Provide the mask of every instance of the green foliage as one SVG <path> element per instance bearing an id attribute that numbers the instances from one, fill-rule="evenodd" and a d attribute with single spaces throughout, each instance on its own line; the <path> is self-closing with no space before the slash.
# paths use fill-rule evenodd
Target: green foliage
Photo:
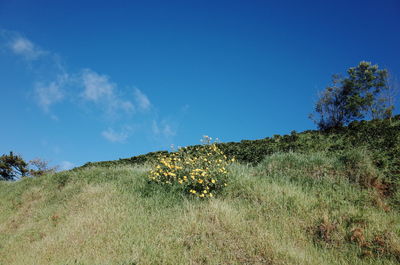
<path id="1" fill-rule="evenodd" d="M 58 167 L 49 167 L 48 162 L 38 158 L 29 161 L 29 163 L 25 162 L 22 157 L 18 155 L 14 155 L 11 151 L 9 155 L 2 155 L 0 158 L 0 180 L 16 180 L 22 177 L 28 177 L 26 176 L 35 177 L 42 176 L 49 173 L 55 173 Z"/>
<path id="2" fill-rule="evenodd" d="M 133 165 L 131 164 L 141 165 L 154 162 L 158 159 L 159 156 L 166 155 L 168 154 L 168 151 L 160 151 L 156 152 L 152 152 L 142 155 L 135 156 L 128 158 L 121 159 L 112 161 L 90 162 L 84 164 L 81 168 L 89 167 L 94 166 L 103 166 L 107 167 L 119 165 Z M 77 170 L 80 168 L 76 168 Z"/>
<path id="3" fill-rule="evenodd" d="M 217 146 L 216 144 L 209 144 L 202 146 L 198 146 L 195 148 L 182 148 L 177 152 L 172 153 L 168 155 L 160 156 L 154 165 L 154 167 L 150 172 L 148 177 L 151 182 L 163 185 L 173 186 L 187 194 L 191 194 L 200 198 L 208 198 L 221 191 L 227 184 L 227 170 L 228 162 L 227 158 Z"/>
<path id="4" fill-rule="evenodd" d="M 327 152 L 332 154 L 341 153 L 345 154 L 348 150 L 359 149 L 367 150 L 369 159 L 380 171 L 384 180 L 393 184 L 400 183 L 400 114 L 391 119 L 364 121 L 355 121 L 351 123 L 346 127 L 337 128 L 326 131 L 306 131 L 299 133 L 293 132 L 289 135 L 276 135 L 272 137 L 259 140 L 243 140 L 239 142 L 218 143 L 217 146 L 229 159 L 235 157 L 236 160 L 241 163 L 256 165 L 262 161 L 266 157 L 276 153 L 294 152 L 307 154 L 311 154 L 317 152 Z M 173 154 L 166 151 L 162 151 L 125 159 L 86 164 L 84 167 L 95 166 L 109 167 L 123 165 L 153 163 L 157 160 L 160 155 L 167 157 Z M 185 152 L 197 153 L 201 145 L 187 147 Z"/>
<path id="5" fill-rule="evenodd" d="M 346 125 L 355 120 L 370 118 L 373 119 L 391 118 L 394 107 L 390 93 L 386 93 L 390 88 L 388 85 L 388 73 L 386 69 L 380 70 L 377 65 L 371 65 L 371 63 L 362 61 L 357 67 L 353 67 L 347 70 L 348 76 L 344 78 L 337 75 L 333 75 L 333 84 L 327 88 L 321 95 L 315 107 L 315 111 L 319 118 L 315 121 L 319 128 L 324 130 L 327 129 L 340 127 Z"/>
<path id="6" fill-rule="evenodd" d="M 14 155 L 13 152 L 10 152 L 9 155 L 5 155 L 5 154 L 0 157 L 0 180 L 14 180 L 20 177 L 24 177 L 28 174 L 28 170 L 27 168 L 28 164 L 23 160 L 21 156 L 17 155 Z"/>

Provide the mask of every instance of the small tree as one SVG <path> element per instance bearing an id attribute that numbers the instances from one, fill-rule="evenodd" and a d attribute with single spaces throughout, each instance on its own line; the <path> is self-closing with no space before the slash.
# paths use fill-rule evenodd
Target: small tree
<path id="1" fill-rule="evenodd" d="M 34 167 L 29 170 L 29 174 L 34 177 L 42 176 L 43 175 L 49 173 L 53 173 L 57 171 L 58 167 L 49 167 L 48 165 L 48 161 L 43 160 L 39 158 L 35 158 L 35 159 L 29 161 L 30 166 L 32 167 Z"/>
<path id="2" fill-rule="evenodd" d="M 362 61 L 358 65 L 347 70 L 348 77 L 344 78 L 338 75 L 333 75 L 333 84 L 325 89 L 320 95 L 315 107 L 315 111 L 319 118 L 315 119 L 315 115 L 309 115 L 320 129 L 325 129 L 344 126 L 352 121 L 367 118 L 375 119 L 380 118 L 392 118 L 394 106 L 392 93 L 388 93 L 391 89 L 388 83 L 388 72 L 386 69 L 380 70 L 377 65 L 371 65 L 371 63 Z"/>
<path id="3" fill-rule="evenodd" d="M 28 170 L 27 168 L 28 164 L 23 160 L 21 156 L 17 155 L 15 155 L 11 151 L 9 155 L 2 155 L 0 158 L 0 180 L 14 180 L 20 177 L 24 177 L 28 174 Z"/>

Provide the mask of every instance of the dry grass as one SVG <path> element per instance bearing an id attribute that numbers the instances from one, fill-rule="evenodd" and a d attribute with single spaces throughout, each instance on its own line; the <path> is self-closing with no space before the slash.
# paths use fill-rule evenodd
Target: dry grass
<path id="1" fill-rule="evenodd" d="M 331 158 L 318 157 L 322 161 L 315 168 L 316 174 L 306 162 L 315 161 L 316 157 L 297 156 L 293 153 L 291 170 L 281 171 L 282 163 L 287 163 L 288 157 L 278 155 L 256 168 L 239 165 L 232 165 L 230 184 L 221 196 L 207 200 L 193 199 L 146 184 L 145 167 L 91 168 L 12 183 L 0 182 L 0 264 L 168 264 L 382 264 L 398 264 L 400 249 L 400 216 L 398 212 L 377 206 L 372 192 L 329 172 L 337 172 L 335 167 L 329 166 L 329 170 L 324 169 L 324 163 L 330 164 Z"/>

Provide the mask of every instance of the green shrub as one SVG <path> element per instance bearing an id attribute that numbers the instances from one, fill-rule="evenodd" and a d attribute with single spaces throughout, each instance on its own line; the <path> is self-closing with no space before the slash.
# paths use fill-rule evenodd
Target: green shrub
<path id="1" fill-rule="evenodd" d="M 216 144 L 211 144 L 189 149 L 187 148 L 182 148 L 177 152 L 171 153 L 168 155 L 161 155 L 154 165 L 148 176 L 151 183 L 162 185 L 173 186 L 185 193 L 201 198 L 213 197 L 217 193 L 221 191 L 227 184 L 227 179 L 228 175 L 227 166 L 229 162 L 226 157 Z"/>

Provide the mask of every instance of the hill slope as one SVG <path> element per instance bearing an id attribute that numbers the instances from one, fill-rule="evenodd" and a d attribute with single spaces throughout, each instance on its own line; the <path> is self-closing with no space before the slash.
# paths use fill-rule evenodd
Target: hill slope
<path id="1" fill-rule="evenodd" d="M 257 148 L 253 164 L 233 163 L 229 169 L 230 183 L 219 196 L 205 200 L 198 200 L 149 183 L 146 176 L 150 164 L 137 165 L 124 161 L 93 164 L 70 171 L 14 182 L 0 182 L 0 264 L 202 264 L 397 264 L 400 260 L 400 217 L 395 167 L 397 158 L 389 159 L 386 153 L 395 151 L 396 145 L 378 152 L 379 147 L 375 145 L 372 152 L 366 147 L 369 143 L 353 148 L 332 148 L 346 146 L 335 131 L 318 137 L 327 137 L 326 143 L 337 143 L 329 145 L 306 141 L 292 152 L 278 149 L 286 145 L 293 145 L 296 141 L 283 140 L 291 136 L 274 137 L 271 155 L 260 158 L 267 145 Z M 272 139 L 226 145 L 233 150 L 251 155 L 251 148 L 233 148 L 241 144 L 265 143 Z M 317 132 L 307 132 L 297 135 L 298 139 L 312 138 Z M 388 145 L 382 137 L 374 140 L 384 146 Z M 242 162 L 249 156 L 235 154 Z M 387 126 L 388 131 L 399 124 L 395 122 Z M 368 136 L 359 127 L 357 134 Z"/>
<path id="2" fill-rule="evenodd" d="M 268 137 L 260 140 L 243 140 L 239 142 L 222 143 L 218 144 L 219 148 L 227 155 L 235 158 L 238 162 L 256 165 L 266 157 L 277 152 L 289 152 L 289 151 L 309 154 L 315 152 L 327 152 L 331 154 L 335 154 L 351 150 L 355 148 L 368 150 L 369 155 L 377 167 L 384 172 L 387 181 L 396 182 L 400 180 L 400 114 L 391 119 L 366 121 L 357 121 L 352 123 L 346 127 L 334 129 L 324 132 L 311 130 L 300 133 L 294 131 L 289 135 L 275 135 L 271 138 Z M 154 161 L 159 155 L 169 153 L 166 151 L 159 151 L 123 159 L 91 163 L 87 163 L 83 167 L 90 166 L 139 165 Z M 198 146 L 188 147 L 195 149 Z"/>

